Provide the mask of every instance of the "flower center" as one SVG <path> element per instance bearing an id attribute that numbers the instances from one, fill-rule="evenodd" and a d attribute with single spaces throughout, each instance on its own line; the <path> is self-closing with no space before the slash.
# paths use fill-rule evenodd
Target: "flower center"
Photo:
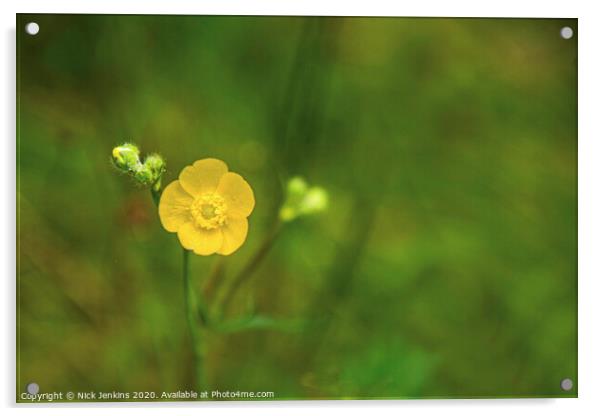
<path id="1" fill-rule="evenodd" d="M 201 214 L 204 218 L 208 220 L 216 216 L 215 212 L 216 210 L 214 206 L 210 204 L 202 204 L 201 207 Z"/>
<path id="2" fill-rule="evenodd" d="M 196 199 L 191 206 L 190 212 L 197 226 L 207 230 L 219 228 L 225 224 L 226 220 L 226 205 L 224 200 L 221 196 L 214 194 L 204 194 Z"/>

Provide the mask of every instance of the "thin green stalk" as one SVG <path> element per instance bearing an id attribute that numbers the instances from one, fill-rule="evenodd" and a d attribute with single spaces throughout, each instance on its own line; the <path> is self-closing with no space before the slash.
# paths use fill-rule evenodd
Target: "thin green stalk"
<path id="1" fill-rule="evenodd" d="M 190 279 L 189 264 L 189 251 L 183 248 L 183 278 L 185 301 L 187 320 L 192 346 L 195 374 L 194 373 L 195 384 L 195 388 L 200 391 L 204 386 L 204 353 L 203 338 L 199 328 L 200 323 L 197 314 L 199 310 L 203 310 L 199 305 L 195 291 Z"/>
<path id="2" fill-rule="evenodd" d="M 194 386 L 199 391 L 203 389 L 205 384 L 204 379 L 204 352 L 203 337 L 200 330 L 201 325 L 207 324 L 207 313 L 204 303 L 198 299 L 190 276 L 189 251 L 183 248 L 183 260 L 182 271 L 187 323 L 190 336 L 194 363 Z M 154 203 L 158 208 L 161 195 L 161 189 L 154 186 L 151 189 L 151 195 Z"/>
<path id="3" fill-rule="evenodd" d="M 277 237 L 283 224 L 279 219 L 274 225 L 257 251 L 238 274 L 237 274 L 232 283 L 228 288 L 218 305 L 218 318 L 221 318 L 226 311 L 230 303 L 238 290 L 247 279 L 249 279 L 261 263 L 268 253 Z"/>
<path id="4" fill-rule="evenodd" d="M 159 188 L 159 190 L 155 190 L 153 185 L 153 187 L 151 187 L 151 195 L 154 203 L 157 208 L 158 208 L 161 195 L 161 192 Z"/>

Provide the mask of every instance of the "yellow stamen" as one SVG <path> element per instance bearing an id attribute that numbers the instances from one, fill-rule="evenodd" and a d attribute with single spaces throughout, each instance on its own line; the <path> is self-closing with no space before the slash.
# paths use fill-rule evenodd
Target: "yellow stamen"
<path id="1" fill-rule="evenodd" d="M 226 223 L 226 205 L 224 199 L 220 196 L 216 194 L 204 194 L 196 199 L 191 206 L 191 214 L 197 226 L 209 230 L 218 228 L 222 226 Z"/>

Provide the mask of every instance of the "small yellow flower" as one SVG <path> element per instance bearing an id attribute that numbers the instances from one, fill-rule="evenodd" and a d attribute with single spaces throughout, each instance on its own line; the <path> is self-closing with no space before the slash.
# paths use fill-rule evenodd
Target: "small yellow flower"
<path id="1" fill-rule="evenodd" d="M 168 185 L 163 192 L 159 204 L 159 214 L 162 225 L 168 232 L 176 232 L 183 247 L 199 255 L 210 255 L 216 253 L 223 255 L 230 255 L 244 243 L 248 230 L 247 218 L 253 210 L 255 203 L 253 191 L 250 186 L 240 175 L 228 171 L 227 165 L 221 160 L 209 158 L 196 161 L 192 166 L 187 166 L 181 172 L 178 179 Z"/>

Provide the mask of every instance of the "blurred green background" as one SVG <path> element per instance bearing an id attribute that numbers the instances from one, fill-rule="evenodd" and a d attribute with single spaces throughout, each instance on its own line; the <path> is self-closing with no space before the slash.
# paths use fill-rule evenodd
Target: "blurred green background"
<path id="1" fill-rule="evenodd" d="M 211 389 L 274 391 L 276 399 L 448 397 L 577 396 L 559 389 L 563 377 L 577 378 L 577 40 L 560 38 L 560 28 L 569 25 L 577 32 L 577 20 L 507 19 L 368 18 L 61 15 L 18 15 L 18 323 L 18 393 L 34 380 L 42 391 L 165 391 L 193 388 L 192 355 L 186 326 L 181 277 L 181 248 L 174 234 L 163 231 L 148 191 L 114 170 L 109 159 L 112 147 L 127 139 L 139 145 L 143 153 L 160 152 L 168 162 L 167 185 L 183 167 L 203 157 L 219 157 L 251 184 L 257 198 L 247 241 L 235 254 L 225 258 L 223 279 L 230 279 L 257 250 L 276 217 L 286 179 L 299 174 L 330 192 L 329 211 L 288 224 L 258 270 L 237 295 L 231 317 L 251 309 L 263 315 L 309 322 L 296 331 L 258 330 L 213 337 L 209 347 L 207 377 Z M 192 257 L 192 274 L 211 300 L 213 289 L 205 284 L 218 256 Z M 21 30 L 29 20 L 40 24 L 40 34 L 31 37 Z"/>

